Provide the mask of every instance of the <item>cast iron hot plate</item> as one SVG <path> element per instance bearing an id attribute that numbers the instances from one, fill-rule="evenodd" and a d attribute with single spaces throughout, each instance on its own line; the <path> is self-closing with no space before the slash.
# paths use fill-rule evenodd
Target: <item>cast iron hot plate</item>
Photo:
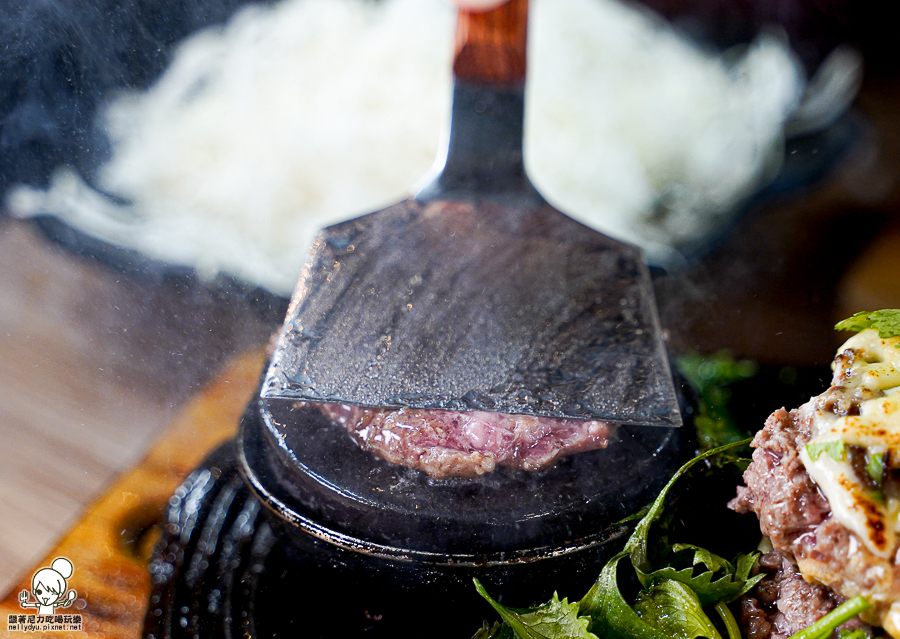
<path id="1" fill-rule="evenodd" d="M 576 596 L 589 588 L 605 558 L 614 551 L 627 528 L 615 522 L 647 503 L 680 463 L 678 441 L 684 429 L 622 428 L 607 449 L 573 456 L 540 473 L 500 472 L 475 480 L 433 480 L 422 472 L 389 464 L 358 448 L 341 427 L 326 420 L 316 408 L 279 405 L 270 411 L 253 401 L 243 418 L 239 437 L 216 452 L 189 478 L 172 499 L 165 537 L 151 569 L 155 585 L 145 632 L 148 637 L 273 636 L 286 629 L 312 637 L 372 632 L 377 636 L 432 634 L 439 619 L 439 636 L 470 636 L 491 613 L 474 589 L 473 577 L 513 606 L 547 599 L 562 586 Z M 278 431 L 278 420 L 289 420 L 292 426 Z"/>
<path id="2" fill-rule="evenodd" d="M 265 438 L 254 403 L 245 416 L 241 441 L 227 443 L 195 470 L 171 499 L 166 524 L 151 570 L 154 586 L 144 632 L 148 639 L 303 636 L 424 636 L 471 637 L 484 620 L 496 620 L 496 615 L 474 590 L 470 577 L 481 578 L 490 593 L 514 608 L 546 601 L 556 589 L 561 597 L 580 598 L 595 580 L 606 556 L 620 546 L 624 530 L 613 525 L 580 550 L 521 561 L 502 561 L 495 552 L 492 565 L 436 563 L 429 567 L 425 548 L 406 554 L 373 552 L 390 544 L 369 541 L 354 549 L 352 535 L 323 520 L 286 493 L 254 495 L 239 458 L 262 450 Z M 756 377 L 731 385 L 729 407 L 740 429 L 756 430 L 774 407 L 798 405 L 828 382 L 828 369 L 765 367 Z M 759 530 L 723 507 L 733 494 L 733 486 L 709 486 L 703 498 L 677 506 L 679 517 L 689 529 L 682 537 L 715 550 L 723 539 L 742 539 L 739 545 L 753 544 Z M 269 486 L 271 461 L 254 465 Z M 672 454 L 671 464 L 676 465 L 692 452 L 687 445 L 681 457 Z M 292 503 L 292 511 L 275 511 L 281 499 Z M 361 525 L 350 520 L 346 529 Z M 711 514 L 719 503 L 721 514 Z M 503 556 L 515 560 L 515 551 Z"/>
<path id="3" fill-rule="evenodd" d="M 338 545 L 365 546 L 369 553 L 415 557 L 427 563 L 480 564 L 487 562 L 532 561 L 545 555 L 571 552 L 597 543 L 595 537 L 605 538 L 610 525 L 647 503 L 678 466 L 679 429 L 651 427 L 622 427 L 615 431 L 607 448 L 564 457 L 549 469 L 536 472 L 498 470 L 474 479 L 433 479 L 422 472 L 382 460 L 357 446 L 344 429 L 330 422 L 315 406 L 279 400 L 262 400 L 245 415 L 239 438 L 241 461 L 252 488 L 293 534 L 317 534 L 309 526 L 324 523 L 331 532 L 355 541 L 332 541 Z"/>
<path id="4" fill-rule="evenodd" d="M 493 613 L 477 594 L 470 578 L 477 574 L 491 592 L 498 593 L 503 581 L 519 592 L 505 592 L 502 601 L 522 605 L 547 598 L 564 583 L 562 595 L 580 596 L 590 586 L 609 547 L 603 542 L 619 538 L 619 529 L 589 551 L 554 560 L 510 564 L 491 571 L 469 566 L 456 567 L 457 580 L 431 571 L 420 562 L 389 559 L 341 549 L 310 535 L 300 544 L 266 514 L 266 507 L 248 491 L 239 470 L 233 441 L 216 451 L 188 478 L 171 499 L 165 535 L 151 568 L 154 585 L 144 629 L 146 639 L 166 639 L 204 637 L 275 637 L 285 635 L 309 637 L 356 636 L 362 633 L 377 637 L 415 636 L 470 637 Z"/>

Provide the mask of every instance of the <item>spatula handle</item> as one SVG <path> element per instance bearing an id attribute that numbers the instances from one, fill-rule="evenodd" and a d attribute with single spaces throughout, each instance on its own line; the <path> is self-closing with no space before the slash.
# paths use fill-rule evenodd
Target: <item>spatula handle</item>
<path id="1" fill-rule="evenodd" d="M 422 201 L 438 198 L 513 197 L 521 204 L 527 200 L 530 206 L 544 202 L 526 177 L 523 160 L 524 93 L 526 58 L 527 0 L 510 0 L 497 8 L 481 12 L 463 9 L 459 11 L 454 62 L 454 93 L 449 135 L 444 157 L 439 157 L 436 166 L 442 166 L 434 180 L 417 193 L 416 198 Z"/>
<path id="2" fill-rule="evenodd" d="M 511 0 L 496 8 L 482 12 L 460 9 L 456 34 L 456 45 L 453 69 L 456 78 L 468 83 L 498 86 L 512 86 L 524 83 L 526 68 L 526 43 L 528 0 Z"/>

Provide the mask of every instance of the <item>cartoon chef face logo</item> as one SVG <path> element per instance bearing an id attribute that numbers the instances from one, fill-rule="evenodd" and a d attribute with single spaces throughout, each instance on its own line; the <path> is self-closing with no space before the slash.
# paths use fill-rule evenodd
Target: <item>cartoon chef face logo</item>
<path id="1" fill-rule="evenodd" d="M 36 601 L 29 602 L 28 591 L 24 590 L 19 593 L 20 608 L 37 608 L 40 615 L 53 615 L 56 608 L 65 608 L 70 606 L 77 596 L 76 591 L 67 589 L 67 581 L 72 575 L 74 571 L 73 565 L 65 556 L 54 559 L 50 567 L 38 570 L 34 575 L 32 581 L 32 595 Z"/>

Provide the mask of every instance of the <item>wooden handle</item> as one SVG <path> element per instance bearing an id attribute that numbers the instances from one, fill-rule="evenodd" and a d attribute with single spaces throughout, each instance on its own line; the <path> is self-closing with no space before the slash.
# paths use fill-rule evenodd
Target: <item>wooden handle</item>
<path id="1" fill-rule="evenodd" d="M 456 34 L 456 46 L 453 70 L 457 79 L 472 83 L 504 86 L 522 84 L 525 78 L 526 64 L 527 0 L 511 0 L 505 4 L 492 10 L 481 12 L 460 9 Z"/>

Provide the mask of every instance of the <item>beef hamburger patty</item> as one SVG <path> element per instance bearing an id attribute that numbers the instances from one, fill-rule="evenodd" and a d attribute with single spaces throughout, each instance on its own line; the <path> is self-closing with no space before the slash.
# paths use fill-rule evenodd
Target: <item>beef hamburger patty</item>
<path id="1" fill-rule="evenodd" d="M 865 621 L 884 627 L 892 636 L 900 638 L 900 578 L 896 529 L 900 510 L 900 455 L 896 454 L 900 436 L 900 383 L 900 338 L 882 339 L 871 328 L 848 340 L 837 355 L 831 387 L 796 410 L 775 410 L 751 444 L 755 450 L 736 498 L 728 505 L 738 512 L 753 512 L 758 516 L 762 533 L 770 540 L 775 551 L 798 568 L 806 582 L 827 587 L 836 595 L 828 605 L 823 605 L 816 618 L 844 599 L 863 594 L 873 606 L 862 615 Z M 773 636 L 790 631 L 772 628 Z"/>

